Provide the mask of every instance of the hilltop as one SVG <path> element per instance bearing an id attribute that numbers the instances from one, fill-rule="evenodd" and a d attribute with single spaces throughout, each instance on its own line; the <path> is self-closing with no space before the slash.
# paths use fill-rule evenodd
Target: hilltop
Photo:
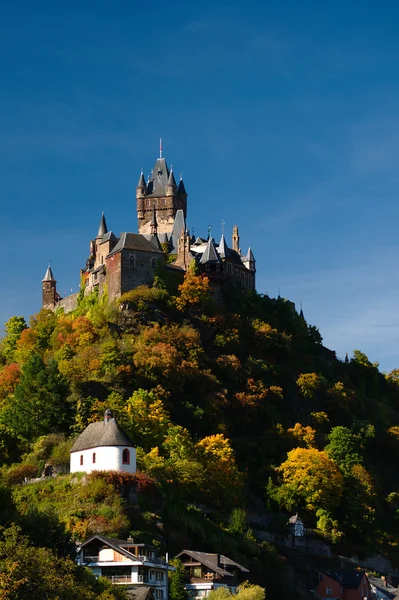
<path id="1" fill-rule="evenodd" d="M 43 309 L 26 323 L 20 316 L 9 319 L 0 350 L 0 451 L 2 493 L 7 500 L 2 525 L 18 524 L 34 544 L 48 546 L 56 553 L 96 532 L 116 537 L 133 533 L 173 554 L 186 547 L 229 554 L 250 569 L 253 580 L 265 586 L 269 598 L 291 595 L 291 566 L 297 569 L 302 557 L 286 545 L 288 517 L 298 511 L 313 539 L 329 545 L 335 554 L 366 556 L 379 553 L 397 563 L 399 481 L 396 466 L 399 455 L 399 371 L 384 375 L 360 350 L 343 362 L 323 345 L 319 331 L 288 301 L 232 288 L 216 303 L 207 277 L 189 269 L 181 286 L 156 276 L 153 287 L 140 286 L 113 303 L 95 293 L 80 295 L 77 309 L 70 313 Z M 88 476 L 68 475 L 69 450 L 75 437 L 91 422 L 100 419 L 108 407 L 137 447 L 138 474 L 131 477 L 99 472 Z M 23 485 L 24 480 L 39 477 L 47 466 L 60 473 L 58 477 Z M 33 522 L 45 520 L 51 533 L 44 539 Z M 302 588 L 296 581 L 296 594 L 306 593 L 306 579 L 302 577 Z"/>

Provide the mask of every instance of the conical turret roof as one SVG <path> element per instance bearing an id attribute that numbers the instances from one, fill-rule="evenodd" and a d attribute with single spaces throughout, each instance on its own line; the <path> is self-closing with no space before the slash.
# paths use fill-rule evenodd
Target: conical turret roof
<path id="1" fill-rule="evenodd" d="M 228 247 L 225 240 L 224 234 L 222 234 L 218 249 L 218 253 L 221 258 L 226 258 L 228 251 Z"/>
<path id="2" fill-rule="evenodd" d="M 176 183 L 172 168 L 171 168 L 168 179 L 168 186 L 172 186 L 176 187 Z"/>
<path id="3" fill-rule="evenodd" d="M 108 232 L 107 226 L 104 214 L 104 212 L 102 212 L 101 220 L 96 238 L 100 238 Z"/>
<path id="4" fill-rule="evenodd" d="M 56 281 L 53 275 L 52 268 L 51 270 L 50 264 L 47 268 L 45 275 L 42 281 L 42 282 L 49 281 L 55 282 Z"/>
<path id="5" fill-rule="evenodd" d="M 183 179 L 181 176 L 180 179 L 177 191 L 178 194 L 183 194 L 187 195 L 187 193 L 184 184 Z"/>
<path id="6" fill-rule="evenodd" d="M 143 173 L 143 171 L 141 171 L 141 172 L 138 183 L 137 188 L 146 188 L 146 184 L 145 179 Z"/>
<path id="7" fill-rule="evenodd" d="M 247 253 L 246 258 L 245 256 L 244 262 L 255 262 L 255 259 L 252 251 L 250 247 L 249 246 Z"/>
<path id="8" fill-rule="evenodd" d="M 200 260 L 201 265 L 202 264 L 213 263 L 219 263 L 220 259 L 218 254 L 215 248 L 214 243 L 212 237 L 209 237 L 206 248 Z"/>

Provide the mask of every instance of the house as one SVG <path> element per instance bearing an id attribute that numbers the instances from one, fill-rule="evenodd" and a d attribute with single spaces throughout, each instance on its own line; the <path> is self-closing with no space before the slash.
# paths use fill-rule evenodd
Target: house
<path id="1" fill-rule="evenodd" d="M 366 573 L 362 570 L 349 570 L 347 571 L 335 571 L 319 573 L 319 580 L 316 593 L 319 600 L 363 600 L 373 598 L 371 587 Z"/>
<path id="2" fill-rule="evenodd" d="M 132 538 L 124 540 L 103 537 L 96 534 L 78 547 L 77 563 L 90 568 L 94 575 L 109 578 L 114 584 L 123 585 L 128 589 L 135 591 L 137 597 L 141 599 L 144 592 L 138 591 L 142 589 L 152 590 L 155 600 L 167 600 L 168 578 L 168 571 L 175 571 L 174 567 L 158 557 L 154 546 L 137 542 Z M 149 598 L 150 594 L 144 596 L 143 600 Z"/>
<path id="3" fill-rule="evenodd" d="M 115 470 L 130 473 L 136 473 L 136 452 L 133 443 L 123 431 L 113 416 L 111 411 L 107 409 L 104 415 L 104 420 L 89 424 L 79 437 L 77 438 L 70 451 L 70 472 L 84 472 L 89 473 L 93 471 L 104 470 Z"/>
<path id="4" fill-rule="evenodd" d="M 184 567 L 186 575 L 186 582 L 185 587 L 188 592 L 189 598 L 202 598 L 208 595 L 211 590 L 215 590 L 219 587 L 228 587 L 232 593 L 236 593 L 236 588 L 243 579 L 243 574 L 250 573 L 248 569 L 229 558 L 220 554 L 210 553 L 188 550 L 184 550 L 175 557 L 181 561 Z"/>
<path id="5" fill-rule="evenodd" d="M 376 600 L 393 600 L 398 592 L 398 588 L 393 586 L 384 576 L 380 577 L 368 577 L 369 581 L 373 595 Z"/>

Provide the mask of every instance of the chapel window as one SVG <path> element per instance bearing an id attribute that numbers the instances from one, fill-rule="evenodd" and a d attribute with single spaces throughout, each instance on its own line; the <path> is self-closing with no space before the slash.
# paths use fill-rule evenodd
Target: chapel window
<path id="1" fill-rule="evenodd" d="M 129 261 L 130 267 L 135 268 L 136 264 L 136 259 L 134 255 L 132 255 L 129 257 Z"/>
<path id="2" fill-rule="evenodd" d="M 80 455 L 80 464 L 82 467 L 83 463 L 83 455 Z"/>
<path id="3" fill-rule="evenodd" d="M 129 450 L 125 448 L 122 453 L 122 464 L 130 465 L 130 454 Z"/>
<path id="4" fill-rule="evenodd" d="M 92 456 L 92 461 L 94 465 L 96 462 L 96 453 L 94 452 Z"/>
<path id="5" fill-rule="evenodd" d="M 157 265 L 157 262 L 155 258 L 152 258 L 151 261 L 151 265 L 152 269 L 155 269 Z"/>

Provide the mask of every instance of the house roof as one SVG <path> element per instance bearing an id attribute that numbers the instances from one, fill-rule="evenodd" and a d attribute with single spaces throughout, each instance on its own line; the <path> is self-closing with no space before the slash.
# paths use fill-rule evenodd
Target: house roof
<path id="1" fill-rule="evenodd" d="M 197 551 L 188 550 L 184 550 L 175 557 L 178 558 L 185 554 L 189 556 L 202 564 L 221 576 L 226 577 L 232 577 L 233 574 L 214 563 L 216 557 L 218 557 L 218 555 L 213 553 L 208 553 Z M 238 567 L 242 572 L 250 572 L 246 568 L 227 557 L 223 555 L 219 555 L 219 559 L 219 564 Z"/>
<path id="2" fill-rule="evenodd" d="M 342 584 L 345 589 L 352 589 L 356 590 L 361 583 L 365 574 L 364 570 L 353 569 L 353 570 L 338 571 L 324 572 L 324 574 L 338 582 Z"/>
<path id="3" fill-rule="evenodd" d="M 118 242 L 108 256 L 113 255 L 123 250 L 133 250 L 137 251 L 146 252 L 157 253 L 162 254 L 162 252 L 156 248 L 153 244 L 144 237 L 144 235 L 125 232 L 127 233 L 122 233 L 120 238 Z"/>
<path id="4" fill-rule="evenodd" d="M 134 447 L 133 443 L 120 427 L 115 419 L 111 417 L 108 421 L 104 420 L 99 422 L 90 423 L 76 440 L 71 449 L 71 453 L 81 451 L 92 448 L 106 446 L 121 446 Z"/>
<path id="5" fill-rule="evenodd" d="M 178 246 L 178 241 L 183 229 L 185 229 L 186 224 L 185 223 L 184 213 L 182 209 L 177 209 L 175 217 L 171 237 L 172 248 L 171 251 L 177 254 Z"/>
<path id="6" fill-rule="evenodd" d="M 153 591 L 151 587 L 141 585 L 133 588 L 129 588 L 126 592 L 127 595 L 130 600 L 151 600 L 155 597 Z"/>

